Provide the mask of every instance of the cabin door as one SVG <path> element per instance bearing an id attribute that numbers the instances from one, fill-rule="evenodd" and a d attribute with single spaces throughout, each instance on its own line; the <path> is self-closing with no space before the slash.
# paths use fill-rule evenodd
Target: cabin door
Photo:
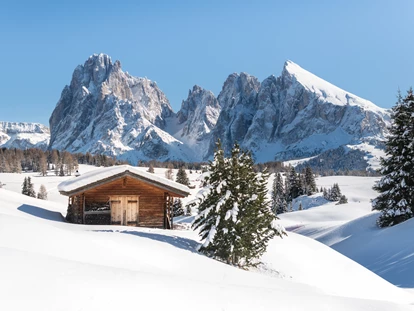
<path id="1" fill-rule="evenodd" d="M 111 224 L 123 225 L 138 226 L 139 209 L 139 205 L 138 196 L 111 196 Z"/>
<path id="2" fill-rule="evenodd" d="M 124 214 L 125 212 L 124 221 L 124 225 L 128 225 L 137 226 L 138 224 L 138 211 L 139 213 L 138 204 L 138 197 L 136 196 L 127 196 L 125 199 L 125 209 Z"/>

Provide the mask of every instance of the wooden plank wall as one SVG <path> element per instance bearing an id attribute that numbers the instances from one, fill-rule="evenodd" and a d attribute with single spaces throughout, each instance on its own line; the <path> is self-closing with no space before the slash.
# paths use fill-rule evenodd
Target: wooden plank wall
<path id="1" fill-rule="evenodd" d="M 139 195 L 139 222 L 138 226 L 163 228 L 164 224 L 164 190 L 161 189 L 130 177 L 122 177 L 122 178 L 87 191 L 85 193 L 85 201 L 103 202 L 107 202 L 110 196 L 119 195 Z"/>

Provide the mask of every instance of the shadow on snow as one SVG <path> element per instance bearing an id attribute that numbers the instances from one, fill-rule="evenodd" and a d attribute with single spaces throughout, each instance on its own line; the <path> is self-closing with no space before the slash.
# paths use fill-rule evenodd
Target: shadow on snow
<path id="1" fill-rule="evenodd" d="M 40 207 L 24 204 L 19 207 L 18 206 L 18 210 L 36 217 L 48 220 L 54 221 L 65 222 L 64 218 L 61 213 L 48 210 Z"/>

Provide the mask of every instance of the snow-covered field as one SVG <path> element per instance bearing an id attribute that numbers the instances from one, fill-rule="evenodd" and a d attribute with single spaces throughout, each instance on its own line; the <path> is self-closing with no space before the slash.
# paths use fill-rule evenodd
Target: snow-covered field
<path id="1" fill-rule="evenodd" d="M 162 230 L 116 226 L 85 226 L 65 223 L 60 213 L 65 214 L 67 199 L 57 193 L 57 184 L 72 177 L 38 177 L 33 174 L 18 174 L 0 174 L 0 182 L 7 184 L 0 192 L 0 301 L 3 310 L 89 310 L 137 309 L 152 310 L 406 310 L 414 310 L 414 296 L 412 292 L 398 288 L 357 263 L 314 239 L 337 248 L 341 252 L 352 248 L 346 242 L 353 245 L 353 255 L 364 257 L 363 252 L 377 251 L 369 261 L 379 260 L 378 252 L 395 252 L 399 259 L 409 255 L 410 249 L 400 256 L 402 243 L 392 243 L 392 238 L 409 236 L 410 224 L 394 227 L 388 235 L 373 227 L 361 228 L 363 220 L 373 218 L 368 201 L 375 195 L 370 189 L 374 179 L 358 177 L 328 177 L 317 180 L 318 186 L 330 186 L 337 181 L 350 203 L 339 207 L 329 203 L 314 208 L 303 199 L 302 204 L 307 210 L 281 215 L 281 223 L 303 235 L 290 231 L 288 237 L 271 241 L 258 269 L 246 271 L 218 262 L 197 253 L 198 235 L 191 230 Z M 23 177 L 32 175 L 36 192 L 43 183 L 49 192 L 49 201 L 44 201 L 20 195 Z M 369 243 L 369 232 L 375 232 L 379 243 Z M 99 168 L 80 166 L 81 173 Z M 199 174 L 188 174 L 194 185 Z M 156 169 L 156 173 L 163 177 L 164 169 Z M 192 217 L 182 217 L 181 222 L 189 222 Z M 410 267 L 406 266 L 406 274 L 410 273 Z M 379 242 L 386 235 L 386 240 Z"/>

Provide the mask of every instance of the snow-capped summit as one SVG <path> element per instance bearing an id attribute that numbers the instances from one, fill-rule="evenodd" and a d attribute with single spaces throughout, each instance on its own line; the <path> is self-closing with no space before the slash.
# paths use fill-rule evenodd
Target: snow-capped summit
<path id="1" fill-rule="evenodd" d="M 231 145 L 236 141 L 244 148 L 252 151 L 257 161 L 281 160 L 313 156 L 329 149 L 336 148 L 343 145 L 357 145 L 362 143 L 377 144 L 384 139 L 387 130 L 386 126 L 389 120 L 389 113 L 370 102 L 345 91 L 303 69 L 291 61 L 286 61 L 281 76 L 277 77 L 271 75 L 261 83 L 257 82 L 253 88 L 239 87 L 247 85 L 239 82 L 233 83 L 228 82 L 236 79 L 236 75 L 231 75 L 227 80 L 219 97 L 219 101 L 222 105 L 223 109 L 213 133 L 206 159 L 212 155 L 214 143 L 219 138 L 224 142 L 223 147 L 229 151 Z M 233 84 L 237 87 L 228 87 Z"/>
<path id="2" fill-rule="evenodd" d="M 381 108 L 369 101 L 346 91 L 322 79 L 289 60 L 287 60 L 284 65 L 282 76 L 286 78 L 289 76 L 294 80 L 302 85 L 306 90 L 315 94 L 321 100 L 337 105 L 343 105 L 360 106 L 366 109 L 382 113 L 386 113 L 386 109 Z"/>
<path id="3" fill-rule="evenodd" d="M 76 152 L 101 153 L 129 160 L 133 163 L 140 159 L 199 161 L 211 158 L 214 152 L 217 140 L 221 139 L 226 154 L 237 141 L 241 147 L 250 150 L 257 161 L 283 160 L 308 157 L 342 146 L 371 146 L 366 151 L 381 143 L 387 132 L 389 112 L 312 74 L 291 61 L 287 61 L 279 77 L 272 75 L 261 82 L 255 77 L 243 72 L 230 74 L 224 83 L 218 98 L 211 92 L 196 85 L 191 89 L 179 112 L 174 113 L 165 94 L 159 89 L 156 83 L 145 78 L 134 77 L 123 71 L 119 61 L 113 62 L 107 54 L 94 54 L 75 69 L 70 85 L 65 87 L 50 120 L 51 138 L 49 147 Z"/>
<path id="4" fill-rule="evenodd" d="M 82 65 L 77 66 L 73 74 L 71 84 L 65 87 L 53 113 L 50 119 L 51 137 L 50 148 L 79 152 L 103 153 L 112 156 L 125 157 L 132 162 L 141 159 L 147 160 L 155 158 L 160 160 L 175 159 L 188 159 L 188 151 L 180 151 L 182 144 L 162 130 L 167 126 L 165 120 L 174 114 L 166 96 L 158 87 L 156 83 L 145 78 L 134 77 L 123 71 L 119 61 L 112 62 L 111 58 L 104 54 L 94 54 Z M 170 148 L 175 150 L 174 154 L 170 154 Z"/>
<path id="5" fill-rule="evenodd" d="M 50 133 L 48 128 L 42 124 L 36 123 L 12 122 L 0 122 L 0 147 L 11 148 L 25 149 L 30 148 L 38 148 L 46 150 L 49 143 Z"/>

